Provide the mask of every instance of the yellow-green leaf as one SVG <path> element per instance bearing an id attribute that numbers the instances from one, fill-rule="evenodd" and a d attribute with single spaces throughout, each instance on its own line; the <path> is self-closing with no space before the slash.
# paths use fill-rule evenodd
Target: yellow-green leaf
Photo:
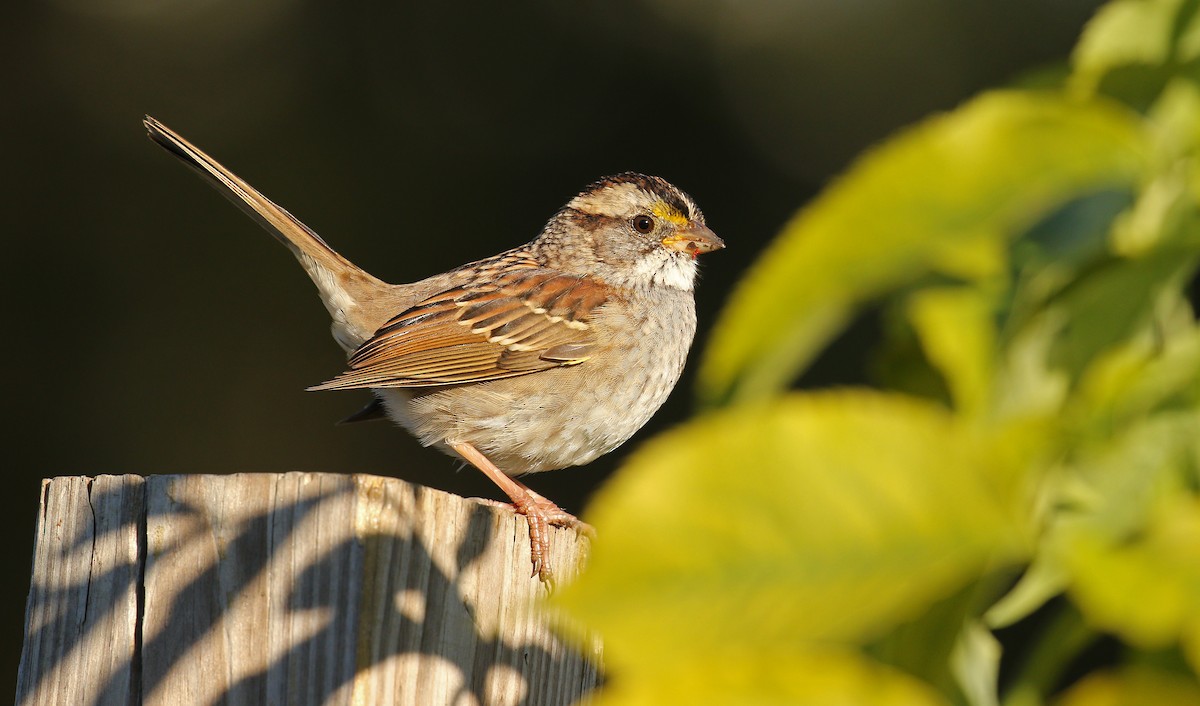
<path id="1" fill-rule="evenodd" d="M 997 688 L 1002 648 L 999 642 L 987 628 L 977 621 L 971 620 L 964 625 L 951 657 L 952 668 L 959 685 L 971 706 L 998 706 Z"/>
<path id="2" fill-rule="evenodd" d="M 988 296 L 977 288 L 955 288 L 923 289 L 912 297 L 909 304 L 909 313 L 929 359 L 941 372 L 952 394 L 956 407 L 966 414 L 977 414 L 989 403 L 996 335 L 992 302 Z"/>
<path id="3" fill-rule="evenodd" d="M 1158 706 L 1200 704 L 1200 686 L 1194 678 L 1158 669 L 1144 667 L 1126 669 L 1113 673 L 1099 673 L 1090 675 L 1071 688 L 1061 699 L 1056 702 L 1056 706 Z"/>
<path id="4" fill-rule="evenodd" d="M 761 397 L 786 385 L 847 321 L 856 305 L 933 270 L 968 279 L 992 276 L 1004 271 L 1007 238 L 1064 200 L 1099 189 L 1128 187 L 1138 180 L 1144 165 L 1147 141 L 1133 115 L 1110 103 L 1069 101 L 1049 93 L 998 92 L 985 95 L 944 116 L 933 118 L 903 133 L 867 155 L 790 222 L 735 291 L 716 326 L 700 370 L 701 392 L 711 400 Z"/>
<path id="5" fill-rule="evenodd" d="M 1162 648 L 1181 640 L 1189 649 L 1200 642 L 1200 502 L 1194 496 L 1161 502 L 1141 535 L 1124 541 L 1112 541 L 1095 532 L 1079 532 L 1069 542 L 1064 553 L 1072 575 L 1070 592 L 1089 621 L 1103 629 L 1114 632 L 1135 645 L 1147 648 Z M 1193 668 L 1200 669 L 1200 664 L 1193 662 Z M 1191 658 L 1199 656 L 1192 650 Z"/>
<path id="6" fill-rule="evenodd" d="M 1154 335 L 1156 307 L 1166 292 L 1179 291 L 1181 281 L 1194 271 L 1198 254 L 1174 248 L 1159 248 L 1141 257 L 1115 259 L 1082 276 L 1061 296 L 1054 301 L 1053 307 L 1062 309 L 1065 324 L 1050 351 L 1050 363 L 1076 378 L 1101 354 L 1119 346 L 1125 341 L 1139 334 Z"/>
<path id="7" fill-rule="evenodd" d="M 1028 324 L 1015 333 L 1004 351 L 998 376 L 1004 381 L 996 386 L 996 416 L 1014 418 L 1056 415 L 1067 398 L 1070 380 L 1062 371 L 1050 367 L 1048 360 L 1064 323 L 1065 315 L 1059 310 L 1041 312 Z"/>
<path id="8" fill-rule="evenodd" d="M 1012 470 L 995 466 L 1012 459 L 971 434 L 943 408 L 909 398 L 863 391 L 790 396 L 769 405 L 749 405 L 709 415 L 656 439 L 639 451 L 593 502 L 586 516 L 600 535 L 584 575 L 557 598 L 570 615 L 601 635 L 614 675 L 655 672 L 671 663 L 695 660 L 715 650 L 758 650 L 813 641 L 860 643 L 920 614 L 926 608 L 978 576 L 990 562 L 1009 560 L 1024 551 L 1022 530 L 1010 516 L 1011 503 L 998 489 Z"/>
<path id="9" fill-rule="evenodd" d="M 689 706 L 869 706 L 940 706 L 946 702 L 930 688 L 913 678 L 847 650 L 804 650 L 767 648 L 757 652 L 721 652 L 698 656 L 693 662 L 661 670 L 654 679 L 624 679 L 619 674 L 609 679 L 593 706 L 662 706 L 668 704 L 685 704 Z"/>
<path id="10" fill-rule="evenodd" d="M 1053 503 L 1059 508 L 1044 546 L 1052 553 L 1047 557 L 1068 567 L 1091 569 L 1081 565 L 1080 545 L 1085 544 L 1098 550 L 1110 545 L 1124 546 L 1129 537 L 1142 534 L 1164 504 L 1186 497 L 1187 474 L 1197 449 L 1196 440 L 1200 435 L 1200 416 L 1193 411 L 1160 413 L 1116 433 L 1109 431 L 1078 446 L 1068 467 L 1058 475 Z"/>
<path id="11" fill-rule="evenodd" d="M 1200 14 L 1195 3 L 1185 0 L 1116 0 L 1105 5 L 1088 24 L 1072 55 L 1073 72 L 1067 85 L 1079 95 L 1090 95 L 1098 90 L 1119 96 L 1140 107 L 1146 107 L 1175 75 L 1184 75 L 1195 81 L 1200 78 L 1194 63 L 1200 55 Z"/>
<path id="12" fill-rule="evenodd" d="M 984 615 L 985 623 L 991 628 L 1002 628 L 1007 627 L 1028 616 L 1043 605 L 1051 598 L 1061 593 L 1067 582 L 1066 572 L 1056 557 L 1037 556 L 1013 588 L 992 606 L 988 610 Z"/>
<path id="13" fill-rule="evenodd" d="M 1074 414 L 1081 418 L 1081 426 L 1098 428 L 1099 433 L 1109 435 L 1112 428 L 1133 424 L 1159 406 L 1171 404 L 1193 405 L 1200 400 L 1200 330 L 1195 327 L 1192 315 L 1188 313 L 1186 322 L 1169 331 L 1169 325 L 1156 325 L 1154 335 L 1136 338 L 1099 356 L 1082 377 L 1074 404 Z"/>
<path id="14" fill-rule="evenodd" d="M 1200 85 L 1193 81 L 1177 78 L 1169 82 L 1147 116 L 1156 146 L 1157 159 L 1166 164 L 1178 158 L 1194 154 L 1200 146 Z"/>
<path id="15" fill-rule="evenodd" d="M 1102 7 L 1087 25 L 1072 55 L 1073 72 L 1070 83 L 1074 89 L 1086 93 L 1093 92 L 1106 74 L 1120 67 L 1132 65 L 1147 66 L 1162 66 L 1171 58 L 1175 21 L 1183 0 L 1117 0 Z"/>

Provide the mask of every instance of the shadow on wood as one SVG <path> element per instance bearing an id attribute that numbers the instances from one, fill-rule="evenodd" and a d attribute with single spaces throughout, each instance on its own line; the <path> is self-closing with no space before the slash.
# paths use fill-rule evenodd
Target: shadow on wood
<path id="1" fill-rule="evenodd" d="M 527 524 L 510 511 L 384 477 L 291 473 L 270 475 L 57 478 L 44 483 L 17 696 L 18 704 L 481 704 L 574 704 L 597 684 L 598 645 L 582 653 L 556 636 L 533 604 L 547 590 L 530 572 Z M 587 540 L 568 530 L 553 530 L 551 563 L 562 580 L 573 578 L 586 555 Z"/>

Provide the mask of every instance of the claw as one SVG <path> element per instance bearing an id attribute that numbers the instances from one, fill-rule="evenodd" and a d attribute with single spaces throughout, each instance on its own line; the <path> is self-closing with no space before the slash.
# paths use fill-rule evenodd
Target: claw
<path id="1" fill-rule="evenodd" d="M 531 576 L 537 576 L 543 581 L 549 581 L 552 574 L 549 562 L 549 526 L 552 517 L 556 520 L 561 520 L 560 515 L 567 515 L 554 504 L 530 491 L 514 499 L 513 506 L 516 512 L 525 515 L 528 524 L 533 570 Z"/>
<path id="2" fill-rule="evenodd" d="M 553 574 L 549 560 L 549 525 L 573 527 L 591 537 L 595 535 L 594 529 L 560 508 L 555 504 L 518 481 L 506 475 L 470 443 L 461 442 L 450 444 L 463 458 L 482 471 L 508 495 L 516 512 L 525 516 L 528 523 L 531 549 L 532 577 L 537 576 L 553 590 Z"/>

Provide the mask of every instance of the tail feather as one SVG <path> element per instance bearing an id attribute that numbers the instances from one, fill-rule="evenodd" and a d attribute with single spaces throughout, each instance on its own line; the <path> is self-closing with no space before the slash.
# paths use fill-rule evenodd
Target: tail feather
<path id="1" fill-rule="evenodd" d="M 351 349 L 375 331 L 371 326 L 363 326 L 362 317 L 356 317 L 355 310 L 377 298 L 390 286 L 359 268 L 332 249 L 315 232 L 209 156 L 153 117 L 146 115 L 144 122 L 149 138 L 185 163 L 292 251 L 319 289 L 322 299 L 334 320 L 334 335 L 344 348 Z"/>

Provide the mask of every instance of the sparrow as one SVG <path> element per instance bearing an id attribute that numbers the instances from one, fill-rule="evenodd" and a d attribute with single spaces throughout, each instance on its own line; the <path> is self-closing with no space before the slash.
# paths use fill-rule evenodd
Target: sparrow
<path id="1" fill-rule="evenodd" d="M 523 475 L 585 464 L 623 445 L 660 408 L 680 378 L 696 328 L 694 293 L 698 256 L 724 247 L 691 197 L 662 178 L 629 172 L 599 179 L 566 203 L 529 243 L 410 284 L 386 284 L 340 255 L 311 229 L 157 119 L 144 117 L 149 138 L 191 167 L 292 251 L 314 283 L 332 319 L 332 336 L 350 357 L 346 371 L 308 390 L 371 389 L 377 408 L 423 443 L 461 458 L 491 478 L 528 522 L 533 575 L 550 582 L 548 525 L 579 526 L 583 523 L 517 479 Z"/>

